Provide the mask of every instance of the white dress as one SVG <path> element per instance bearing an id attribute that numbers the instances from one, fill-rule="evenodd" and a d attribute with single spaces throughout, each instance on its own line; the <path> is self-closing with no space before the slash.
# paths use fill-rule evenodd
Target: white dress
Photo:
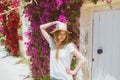
<path id="1" fill-rule="evenodd" d="M 74 49 L 73 45 L 70 43 L 66 45 L 63 49 L 59 49 L 58 55 L 59 55 L 58 59 L 57 61 L 55 56 L 56 54 L 55 44 L 52 37 L 50 37 L 50 76 L 59 80 L 73 80 L 73 79 L 72 75 L 71 75 L 67 73 L 66 72 L 66 68 L 69 68 L 70 69 L 72 58 L 73 57 L 72 53 L 71 53 Z"/>

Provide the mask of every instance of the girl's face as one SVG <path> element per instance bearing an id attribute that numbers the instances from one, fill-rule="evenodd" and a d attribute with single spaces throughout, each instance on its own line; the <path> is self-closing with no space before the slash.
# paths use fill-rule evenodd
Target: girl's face
<path id="1" fill-rule="evenodd" d="M 58 36 L 59 42 L 61 42 L 65 40 L 67 33 L 64 31 L 60 31 Z"/>

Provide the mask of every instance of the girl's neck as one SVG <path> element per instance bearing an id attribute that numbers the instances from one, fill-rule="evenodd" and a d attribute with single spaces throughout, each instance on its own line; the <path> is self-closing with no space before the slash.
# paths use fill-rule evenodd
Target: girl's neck
<path id="1" fill-rule="evenodd" d="M 60 43 L 59 42 L 56 46 L 60 49 L 64 47 L 65 46 Z"/>
<path id="2" fill-rule="evenodd" d="M 62 42 L 58 42 L 58 46 L 61 46 L 62 44 Z"/>

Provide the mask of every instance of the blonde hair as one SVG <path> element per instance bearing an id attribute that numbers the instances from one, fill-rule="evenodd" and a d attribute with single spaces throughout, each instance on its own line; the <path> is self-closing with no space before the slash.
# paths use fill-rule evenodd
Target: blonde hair
<path id="1" fill-rule="evenodd" d="M 56 58 L 58 61 L 58 57 L 59 55 L 58 54 L 60 46 L 58 43 L 59 40 L 58 39 L 59 34 L 61 30 L 59 30 L 53 33 L 53 37 L 56 47 Z M 66 31 L 66 36 L 65 40 L 60 44 L 64 46 L 70 42 L 69 37 L 69 35 Z"/>

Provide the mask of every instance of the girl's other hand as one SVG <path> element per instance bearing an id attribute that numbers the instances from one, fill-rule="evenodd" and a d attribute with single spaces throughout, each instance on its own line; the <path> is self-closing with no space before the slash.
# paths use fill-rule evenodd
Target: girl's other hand
<path id="1" fill-rule="evenodd" d="M 76 74 L 73 70 L 66 68 L 66 73 L 70 74 L 71 75 L 76 75 Z"/>

